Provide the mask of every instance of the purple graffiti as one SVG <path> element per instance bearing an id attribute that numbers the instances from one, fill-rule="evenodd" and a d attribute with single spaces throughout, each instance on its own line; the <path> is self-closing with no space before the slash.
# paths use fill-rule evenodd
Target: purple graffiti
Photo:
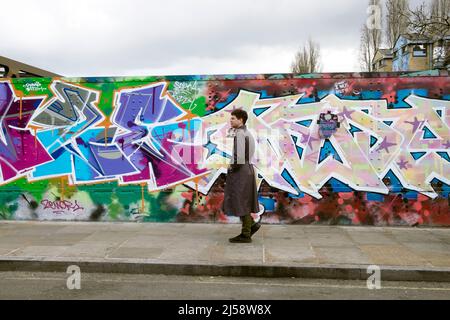
<path id="1" fill-rule="evenodd" d="M 53 211 L 53 213 L 75 212 L 79 210 L 84 210 L 84 208 L 78 204 L 76 199 L 73 203 L 71 201 L 67 200 L 59 200 L 53 201 L 46 199 L 45 199 L 41 201 L 41 205 L 42 205 L 44 210 L 48 210 L 49 209 Z"/>
<path id="2" fill-rule="evenodd" d="M 33 113 L 39 106 L 43 99 L 41 98 L 24 98 L 21 100 L 16 98 L 9 83 L 4 82 L 0 84 L 0 114 L 2 129 L 0 132 L 0 162 L 1 172 L 0 181 L 7 181 L 13 179 L 38 165 L 52 160 L 52 158 L 41 144 L 27 127 Z"/>
<path id="3" fill-rule="evenodd" d="M 149 181 L 156 188 L 180 182 L 204 173 L 207 169 L 199 169 L 196 161 L 184 161 L 186 153 L 198 154 L 202 146 L 195 146 L 193 140 L 198 130 L 195 130 L 195 120 L 191 120 L 192 127 L 190 128 L 187 120 L 176 123 L 176 120 L 187 113 L 173 101 L 164 91 L 167 83 L 161 83 L 150 86 L 131 90 L 123 90 L 118 97 L 119 108 L 111 122 L 130 132 L 116 137 L 117 142 L 125 155 L 140 172 L 136 174 L 122 176 L 124 182 L 129 183 L 140 181 Z M 179 129 L 185 132 L 182 136 L 182 141 L 177 141 L 173 133 Z M 193 159 L 201 159 L 195 155 Z M 182 148 L 178 142 L 182 142 Z"/>

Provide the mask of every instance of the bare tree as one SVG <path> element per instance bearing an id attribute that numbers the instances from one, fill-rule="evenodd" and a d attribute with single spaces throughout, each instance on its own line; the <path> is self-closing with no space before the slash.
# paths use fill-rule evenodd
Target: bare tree
<path id="1" fill-rule="evenodd" d="M 360 63 L 361 71 L 370 72 L 373 70 L 372 65 L 372 61 L 374 54 L 370 44 L 370 38 L 369 31 L 368 27 L 364 25 L 361 30 L 360 45 Z"/>
<path id="2" fill-rule="evenodd" d="M 444 21 L 449 18 L 450 10 L 450 0 L 433 0 L 431 4 L 431 8 L 430 9 L 432 18 Z"/>
<path id="3" fill-rule="evenodd" d="M 409 32 L 421 35 L 425 35 L 432 38 L 440 38 L 448 34 L 450 30 L 450 0 L 434 0 L 429 8 L 425 3 L 423 3 L 413 10 L 409 10 L 408 12 L 403 14 L 403 16 L 408 17 Z"/>
<path id="4" fill-rule="evenodd" d="M 435 34 L 433 35 L 437 40 L 436 46 L 435 46 L 433 54 L 433 63 L 436 68 L 444 68 L 450 66 L 450 41 L 445 41 L 443 37 L 450 35 L 450 0 L 433 0 L 431 7 L 431 13 L 430 17 L 431 21 L 437 21 L 439 24 L 438 30 L 434 30 Z"/>
<path id="5" fill-rule="evenodd" d="M 372 61 L 374 57 L 376 51 L 380 48 L 381 44 L 381 39 L 382 31 L 381 27 L 377 27 L 377 23 L 369 25 L 369 23 L 365 23 L 361 29 L 360 46 L 360 65 L 362 71 L 371 72 L 373 68 L 372 67 Z M 380 0 L 369 0 L 369 6 L 373 6 L 377 7 L 381 10 Z"/>
<path id="6" fill-rule="evenodd" d="M 385 18 L 386 22 L 385 29 L 385 39 L 387 45 L 391 50 L 394 46 L 396 41 L 399 36 L 406 33 L 408 29 L 409 23 L 410 11 L 409 0 L 386 0 L 385 7 L 386 13 Z"/>
<path id="7" fill-rule="evenodd" d="M 449 41 L 443 38 L 450 35 L 450 0 L 435 0 L 424 2 L 413 9 L 410 6 L 410 0 L 385 0 L 385 22 L 382 30 L 366 24 L 361 28 L 360 59 L 361 70 L 370 72 L 373 71 L 372 63 L 375 53 L 381 46 L 381 34 L 384 34 L 385 44 L 391 49 L 395 46 L 395 42 L 401 34 L 413 34 L 429 38 L 435 42 L 433 57 L 436 66 L 450 66 L 450 54 Z M 380 0 L 369 0 L 369 6 L 380 6 Z"/>
<path id="8" fill-rule="evenodd" d="M 295 56 L 294 60 L 291 65 L 291 71 L 294 73 L 315 73 L 321 71 L 321 61 L 320 63 L 321 58 L 320 47 L 319 43 L 314 42 L 310 37 L 306 44 L 301 48 L 297 52 Z"/>
<path id="9" fill-rule="evenodd" d="M 450 0 L 432 0 L 430 7 L 423 3 L 412 10 L 408 10 L 403 16 L 408 18 L 408 29 L 410 33 L 412 33 L 425 36 L 434 42 L 433 55 L 433 66 L 437 68 L 443 68 L 450 65 L 450 48 L 449 41 L 443 38 L 450 35 Z"/>

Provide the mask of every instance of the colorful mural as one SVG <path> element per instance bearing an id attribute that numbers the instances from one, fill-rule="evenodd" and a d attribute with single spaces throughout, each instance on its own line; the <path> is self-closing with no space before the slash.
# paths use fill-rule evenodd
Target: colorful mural
<path id="1" fill-rule="evenodd" d="M 51 78 L 0 79 L 0 219 L 192 222 L 236 222 L 237 218 L 224 215 L 221 208 L 226 170 L 232 150 L 232 142 L 228 136 L 230 112 L 241 107 L 249 113 L 248 126 L 256 141 L 255 165 L 261 210 L 253 216 L 267 223 L 340 224 L 347 225 L 409 225 L 450 226 L 450 78 L 437 72 L 422 73 L 362 74 L 182 76 L 128 78 Z M 318 129 L 328 113 L 340 123 L 331 125 L 330 137 L 325 139 Z"/>

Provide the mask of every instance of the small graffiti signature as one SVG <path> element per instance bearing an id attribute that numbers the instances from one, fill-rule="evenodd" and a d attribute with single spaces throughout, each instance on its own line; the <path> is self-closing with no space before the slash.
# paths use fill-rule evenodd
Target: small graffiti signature
<path id="1" fill-rule="evenodd" d="M 338 93 L 342 95 L 345 94 L 346 90 L 348 89 L 349 85 L 346 81 L 343 81 L 335 83 L 335 89 L 336 93 Z"/>
<path id="2" fill-rule="evenodd" d="M 36 82 L 32 83 L 28 83 L 24 84 L 24 88 L 25 88 L 27 92 L 34 91 L 39 91 L 44 90 L 44 89 L 41 84 L 42 83 Z"/>
<path id="3" fill-rule="evenodd" d="M 77 200 L 74 200 L 74 202 L 67 200 L 59 200 L 53 201 L 46 199 L 45 199 L 41 201 L 41 205 L 43 205 L 44 209 L 44 210 L 49 209 L 50 209 L 56 214 L 60 214 L 66 212 L 75 212 L 79 210 L 84 210 L 84 208 L 78 204 Z"/>

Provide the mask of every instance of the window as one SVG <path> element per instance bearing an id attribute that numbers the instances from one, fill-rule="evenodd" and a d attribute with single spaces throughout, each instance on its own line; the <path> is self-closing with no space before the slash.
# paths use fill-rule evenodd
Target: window
<path id="1" fill-rule="evenodd" d="M 18 76 L 18 77 L 22 78 L 33 77 L 41 77 L 41 76 L 34 74 L 33 73 L 22 70 L 20 70 Z"/>
<path id="2" fill-rule="evenodd" d="M 400 54 L 401 56 L 401 49 L 400 49 L 396 51 L 395 51 L 393 55 L 393 58 L 394 60 L 398 58 L 399 56 Z"/>
<path id="3" fill-rule="evenodd" d="M 416 57 L 426 57 L 427 55 L 427 47 L 424 45 L 415 45 L 413 48 L 413 56 Z"/>
<path id="4" fill-rule="evenodd" d="M 9 69 L 8 67 L 4 65 L 0 65 L 0 78 L 3 77 L 7 77 Z"/>

